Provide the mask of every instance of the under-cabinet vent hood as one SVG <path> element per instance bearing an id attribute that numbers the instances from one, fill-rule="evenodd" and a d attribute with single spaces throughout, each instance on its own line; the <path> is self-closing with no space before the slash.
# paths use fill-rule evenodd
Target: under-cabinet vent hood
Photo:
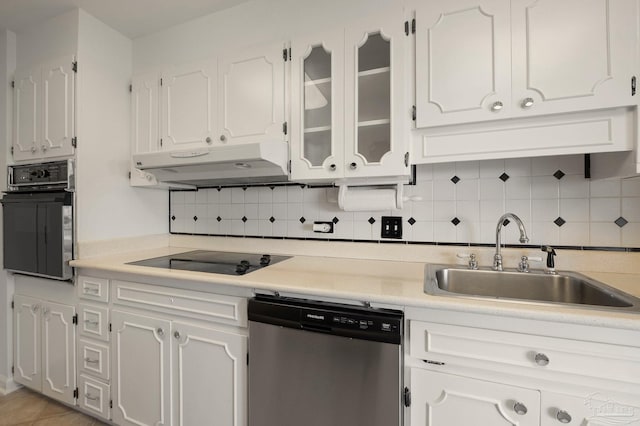
<path id="1" fill-rule="evenodd" d="M 196 187 L 229 184 L 288 182 L 288 143 L 279 141 L 267 141 L 264 142 L 218 146 L 179 151 L 146 153 L 133 155 L 133 160 L 135 167 L 151 174 L 160 182 L 164 183 L 194 186 Z"/>

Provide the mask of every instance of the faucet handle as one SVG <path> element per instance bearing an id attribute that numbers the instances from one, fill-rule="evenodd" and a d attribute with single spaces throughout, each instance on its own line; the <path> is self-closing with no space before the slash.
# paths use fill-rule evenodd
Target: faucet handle
<path id="1" fill-rule="evenodd" d="M 470 269 L 477 270 L 478 268 L 478 263 L 476 254 L 472 253 L 469 254 L 465 253 L 458 253 L 456 256 L 459 258 L 464 259 L 468 259 L 468 268 Z"/>

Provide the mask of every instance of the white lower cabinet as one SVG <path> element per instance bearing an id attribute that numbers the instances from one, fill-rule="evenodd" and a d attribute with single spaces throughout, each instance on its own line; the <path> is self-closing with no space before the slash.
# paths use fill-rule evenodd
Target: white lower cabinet
<path id="1" fill-rule="evenodd" d="M 535 426 L 540 425 L 540 393 L 534 390 L 425 370 L 412 367 L 411 372 L 412 400 L 411 405 L 411 426 L 432 426 L 483 425 L 499 426 L 504 425 Z"/>
<path id="2" fill-rule="evenodd" d="M 78 387 L 79 391 L 78 400 L 78 406 L 95 416 L 107 419 L 110 419 L 110 385 L 82 374 L 78 376 Z"/>
<path id="3" fill-rule="evenodd" d="M 167 319 L 152 315 L 114 310 L 112 314 L 113 356 L 114 360 L 113 421 L 121 425 L 202 425 L 241 426 L 246 425 L 246 370 L 247 336 Z"/>
<path id="4" fill-rule="evenodd" d="M 75 307 L 20 295 L 14 295 L 14 378 L 16 382 L 40 392 L 47 396 L 69 404 L 75 404 L 75 331 L 74 327 Z"/>

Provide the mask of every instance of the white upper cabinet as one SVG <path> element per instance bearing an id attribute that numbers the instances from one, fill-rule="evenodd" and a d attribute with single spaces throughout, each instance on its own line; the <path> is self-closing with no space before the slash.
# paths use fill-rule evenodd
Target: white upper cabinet
<path id="1" fill-rule="evenodd" d="M 153 72 L 152 73 L 140 74 L 133 77 L 131 87 L 131 142 L 132 154 L 158 151 L 159 145 L 159 103 L 160 81 L 159 73 Z"/>
<path id="2" fill-rule="evenodd" d="M 512 97 L 514 115 L 521 116 L 613 107 L 633 104 L 638 101 L 632 96 L 632 77 L 637 74 L 637 38 L 638 2 L 634 0 L 512 0 Z"/>
<path id="3" fill-rule="evenodd" d="M 510 15 L 508 0 L 457 0 L 445 2 L 425 2 L 416 11 L 416 87 L 417 127 L 495 119 L 498 112 L 491 109 L 494 104 L 501 102 L 503 108 L 510 108 Z"/>
<path id="4" fill-rule="evenodd" d="M 218 119 L 219 127 L 216 143 L 244 143 L 265 140 L 285 141 L 283 126 L 285 121 L 285 93 L 284 89 L 285 69 L 283 54 L 283 43 L 262 47 L 256 47 L 231 55 L 222 57 L 219 61 Z"/>
<path id="5" fill-rule="evenodd" d="M 631 83 L 637 67 L 637 2 L 633 0 L 455 0 L 423 3 L 416 9 L 416 87 L 417 127 L 427 127 L 510 118 L 608 108 L 635 104 Z"/>
<path id="6" fill-rule="evenodd" d="M 211 145 L 215 136 L 217 115 L 216 110 L 217 70 L 216 61 L 175 67 L 163 73 L 161 81 L 161 149 L 167 151 L 205 147 Z"/>
<path id="7" fill-rule="evenodd" d="M 344 116 L 342 108 L 344 104 L 344 39 L 342 31 L 335 31 L 307 39 L 299 38 L 292 42 L 292 63 L 291 81 L 293 89 L 291 102 L 292 126 L 291 142 L 292 178 L 300 180 L 326 179 L 332 176 L 341 177 L 344 173 Z"/>
<path id="8" fill-rule="evenodd" d="M 394 11 L 355 22 L 345 30 L 339 30 L 312 38 L 294 40 L 292 44 L 292 107 L 293 129 L 291 147 L 292 179 L 300 181 L 311 180 L 331 181 L 342 178 L 393 177 L 408 175 L 410 171 L 404 160 L 407 150 L 403 127 L 405 123 L 401 118 L 406 106 L 404 100 L 405 68 L 403 20 L 401 10 Z"/>
<path id="9" fill-rule="evenodd" d="M 29 70 L 16 72 L 13 84 L 13 141 L 12 145 L 13 157 L 15 161 L 34 160 L 58 157 L 67 157 L 73 155 L 74 151 L 75 123 L 74 108 L 75 98 L 75 82 L 74 57 L 70 55 L 48 62 Z"/>

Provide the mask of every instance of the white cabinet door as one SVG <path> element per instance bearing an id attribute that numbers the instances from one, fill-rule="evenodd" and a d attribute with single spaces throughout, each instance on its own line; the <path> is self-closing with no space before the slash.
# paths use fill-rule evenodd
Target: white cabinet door
<path id="1" fill-rule="evenodd" d="M 174 390 L 175 424 L 182 426 L 193 425 L 242 426 L 246 425 L 246 372 L 247 340 L 245 336 L 200 327 L 175 321 L 172 328 L 174 369 Z"/>
<path id="2" fill-rule="evenodd" d="M 43 302 L 42 307 L 42 370 L 43 374 L 42 391 L 45 395 L 68 404 L 75 404 L 74 390 L 76 386 L 75 365 L 75 327 L 72 321 L 76 310 L 73 306 L 59 304 L 51 302 Z"/>
<path id="3" fill-rule="evenodd" d="M 540 425 L 540 393 L 536 390 L 527 389 L 419 369 L 411 368 L 411 379 L 412 400 L 410 412 L 412 426 L 490 425 L 495 426 L 505 425 L 536 426 Z"/>
<path id="4" fill-rule="evenodd" d="M 244 143 L 264 140 L 285 141 L 283 126 L 285 120 L 285 92 L 284 88 L 285 70 L 285 61 L 283 57 L 283 43 L 260 47 L 252 48 L 233 55 L 222 57 L 219 62 L 218 119 L 220 126 L 219 133 L 214 141 L 218 143 Z"/>
<path id="5" fill-rule="evenodd" d="M 180 66 L 163 73 L 161 84 L 161 149 L 169 151 L 202 147 L 206 147 L 213 143 L 217 127 L 216 103 L 217 67 L 215 61 L 200 64 Z"/>
<path id="6" fill-rule="evenodd" d="M 14 364 L 15 368 L 14 375 L 14 379 L 16 382 L 39 391 L 42 389 L 41 351 L 41 325 L 40 312 L 42 305 L 40 301 L 36 299 L 15 294 L 14 301 Z"/>
<path id="7" fill-rule="evenodd" d="M 344 172 L 344 30 L 329 32 L 313 37 L 295 39 L 292 43 L 291 52 L 291 85 L 292 89 L 291 104 L 292 121 L 290 146 L 291 150 L 291 176 L 293 181 L 325 180 L 342 177 Z"/>
<path id="8" fill-rule="evenodd" d="M 131 87 L 131 150 L 132 154 L 152 152 L 158 151 L 159 147 L 159 114 L 158 110 L 159 106 L 160 80 L 159 73 L 154 72 L 152 73 L 140 74 L 133 77 Z"/>
<path id="9" fill-rule="evenodd" d="M 456 123 L 489 120 L 500 118 L 510 109 L 511 89 L 510 84 L 511 60 L 510 41 L 510 13 L 508 0 L 452 0 L 454 1 L 422 2 L 416 10 L 416 120 L 418 128 Z M 498 109 L 496 102 L 502 103 L 502 109 Z"/>
<path id="10" fill-rule="evenodd" d="M 42 107 L 43 129 L 42 142 L 40 148 L 42 158 L 70 156 L 74 153 L 74 149 L 72 139 L 75 134 L 74 109 L 75 97 L 75 74 L 73 70 L 74 56 L 67 56 L 42 65 Z"/>
<path id="11" fill-rule="evenodd" d="M 514 114 L 522 116 L 630 105 L 638 101 L 631 94 L 631 78 L 637 74 L 638 59 L 637 36 L 638 2 L 633 0 L 512 0 L 512 18 L 513 92 Z"/>
<path id="12" fill-rule="evenodd" d="M 345 155 L 344 159 L 345 177 L 403 176 L 409 174 L 408 164 L 404 164 L 407 151 L 407 142 L 404 137 L 404 121 L 401 116 L 408 113 L 405 98 L 405 64 L 404 51 L 405 35 L 403 30 L 401 9 L 397 8 L 378 18 L 371 18 L 355 23 L 347 28 L 345 34 Z"/>
<path id="13" fill-rule="evenodd" d="M 170 338 L 170 321 L 114 310 L 112 314 L 112 351 L 114 379 L 113 386 L 113 422 L 120 425 L 171 425 Z"/>
<path id="14" fill-rule="evenodd" d="M 41 111 L 38 109 L 42 102 L 40 99 L 42 92 L 41 87 L 41 72 L 40 68 L 18 73 L 14 76 L 13 101 L 13 160 L 18 161 L 27 160 L 35 158 L 38 145 L 41 139 L 42 125 Z"/>

